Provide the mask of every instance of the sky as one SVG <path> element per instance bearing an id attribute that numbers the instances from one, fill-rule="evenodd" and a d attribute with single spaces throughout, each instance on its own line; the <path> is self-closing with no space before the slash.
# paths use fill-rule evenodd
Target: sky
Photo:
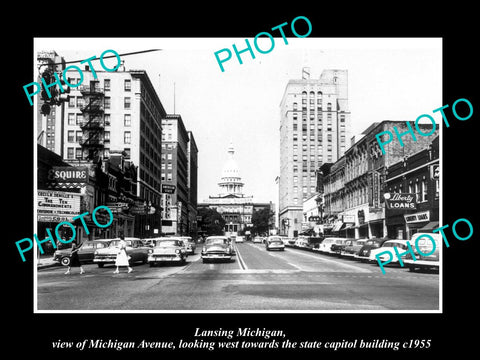
<path id="1" fill-rule="evenodd" d="M 415 120 L 420 114 L 430 114 L 439 124 L 441 120 L 439 113 L 433 114 L 432 110 L 442 106 L 442 38 L 288 38 L 288 45 L 280 38 L 275 38 L 273 50 L 266 54 L 259 53 L 253 45 L 253 39 L 249 39 L 255 55 L 254 60 L 248 52 L 241 54 L 243 65 L 238 62 L 232 48 L 233 43 L 240 50 L 245 48 L 245 38 L 35 38 L 35 53 L 40 50 L 54 50 L 67 61 L 86 59 L 110 49 L 120 54 L 143 50 L 156 49 L 160 51 L 122 57 L 127 70 L 140 69 L 146 71 L 167 113 L 181 114 L 187 129 L 193 132 L 198 148 L 198 198 L 199 202 L 219 193 L 218 185 L 230 142 L 234 144 L 236 158 L 243 181 L 245 195 L 253 195 L 258 202 L 279 201 L 275 179 L 279 174 L 279 144 L 280 102 L 289 79 L 301 79 L 302 67 L 310 67 L 311 79 L 318 78 L 324 69 L 348 69 L 348 88 L 352 136 L 360 133 L 374 122 L 385 120 Z M 223 63 L 225 71 L 221 72 L 214 53 L 227 47 L 233 54 L 231 59 Z M 268 49 L 271 44 L 267 37 L 258 42 L 260 49 Z M 102 68 L 98 61 L 92 63 L 97 70 Z"/>

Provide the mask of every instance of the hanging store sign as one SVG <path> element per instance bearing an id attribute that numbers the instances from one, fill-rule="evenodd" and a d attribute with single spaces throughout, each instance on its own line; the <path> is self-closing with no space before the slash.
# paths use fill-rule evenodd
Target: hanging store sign
<path id="1" fill-rule="evenodd" d="M 405 209 L 409 210 L 416 209 L 416 194 L 412 193 L 385 193 L 384 196 L 386 201 L 386 205 L 387 209 Z"/>
<path id="2" fill-rule="evenodd" d="M 175 185 L 167 184 L 162 184 L 161 187 L 161 192 L 163 193 L 170 194 L 174 194 L 176 189 L 176 187 Z"/>
<path id="3" fill-rule="evenodd" d="M 424 211 L 426 212 L 420 212 L 412 214 L 404 215 L 405 221 L 407 223 L 416 223 L 421 222 L 430 221 L 430 212 L 428 211 Z"/>
<path id="4" fill-rule="evenodd" d="M 51 222 L 72 221 L 74 217 L 80 213 L 81 194 L 57 191 L 45 190 L 38 190 L 37 203 L 37 220 L 40 222 Z"/>

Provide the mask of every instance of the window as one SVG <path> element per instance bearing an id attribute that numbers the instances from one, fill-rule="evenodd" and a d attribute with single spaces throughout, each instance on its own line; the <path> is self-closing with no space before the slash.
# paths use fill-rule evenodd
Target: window
<path id="1" fill-rule="evenodd" d="M 67 158 L 69 159 L 73 159 L 74 157 L 74 149 L 73 147 L 69 147 L 68 149 L 67 147 Z"/>
<path id="2" fill-rule="evenodd" d="M 82 159 L 82 149 L 80 148 L 76 148 L 75 153 L 75 158 L 78 159 Z"/>
<path id="3" fill-rule="evenodd" d="M 83 105 L 84 104 L 83 97 L 80 97 L 80 96 L 76 98 L 76 106 L 79 108 L 81 108 Z"/>
<path id="4" fill-rule="evenodd" d="M 76 114 L 76 125 L 81 126 L 83 122 L 84 119 L 82 114 Z"/>
<path id="5" fill-rule="evenodd" d="M 124 90 L 127 91 L 131 91 L 131 80 L 129 79 L 125 79 L 124 84 Z"/>
<path id="6" fill-rule="evenodd" d="M 81 143 L 82 139 L 83 133 L 82 131 L 77 131 L 76 134 L 76 141 L 77 143 Z"/>
<path id="7" fill-rule="evenodd" d="M 416 201 L 419 202 L 421 201 L 421 194 L 420 185 L 418 181 L 418 178 L 415 183 L 415 189 Z"/>
<path id="8" fill-rule="evenodd" d="M 104 140 L 106 141 L 110 141 L 110 131 L 105 131 L 104 134 Z"/>
<path id="9" fill-rule="evenodd" d="M 111 98 L 109 97 L 105 97 L 104 100 L 104 108 L 106 109 L 110 109 L 111 105 Z"/>
<path id="10" fill-rule="evenodd" d="M 75 114 L 71 113 L 69 113 L 68 116 L 68 125 L 73 125 L 77 124 L 75 122 Z"/>
<path id="11" fill-rule="evenodd" d="M 105 125 L 109 126 L 111 123 L 111 115 L 109 114 L 104 114 L 104 117 Z"/>
<path id="12" fill-rule="evenodd" d="M 428 200 L 427 198 L 427 194 L 428 186 L 427 181 L 428 180 L 424 179 L 422 181 L 422 202 L 426 202 Z"/>
<path id="13" fill-rule="evenodd" d="M 131 125 L 131 115 L 129 114 L 125 114 L 124 117 L 124 126 L 126 127 L 130 127 Z"/>
<path id="14" fill-rule="evenodd" d="M 69 107 L 74 107 L 75 105 L 75 98 L 74 96 L 70 96 L 69 99 Z"/>
<path id="15" fill-rule="evenodd" d="M 125 131 L 124 134 L 124 143 L 126 144 L 130 144 L 131 142 L 131 132 L 129 131 Z"/>
<path id="16" fill-rule="evenodd" d="M 104 79 L 104 90 L 106 91 L 110 91 L 110 79 Z"/>
<path id="17" fill-rule="evenodd" d="M 131 107 L 130 97 L 125 97 L 124 100 L 124 109 L 130 109 Z"/>
<path id="18" fill-rule="evenodd" d="M 70 142 L 74 142 L 74 132 L 73 130 L 69 130 L 68 133 L 68 140 L 66 141 Z M 72 151 L 72 158 L 73 156 L 73 149 Z"/>

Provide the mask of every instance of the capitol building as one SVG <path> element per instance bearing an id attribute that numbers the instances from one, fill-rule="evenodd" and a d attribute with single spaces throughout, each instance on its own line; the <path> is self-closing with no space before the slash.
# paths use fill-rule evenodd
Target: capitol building
<path id="1" fill-rule="evenodd" d="M 205 207 L 214 209 L 221 214 L 225 222 L 225 236 L 236 235 L 242 232 L 247 228 L 252 226 L 251 220 L 254 212 L 264 208 L 274 208 L 272 203 L 255 203 L 253 196 L 246 196 L 243 192 L 243 184 L 238 165 L 234 156 L 236 154 L 232 143 L 228 148 L 228 158 L 222 169 L 220 181 L 218 182 L 219 192 L 218 196 L 211 196 L 203 202 L 198 204 L 198 208 Z"/>

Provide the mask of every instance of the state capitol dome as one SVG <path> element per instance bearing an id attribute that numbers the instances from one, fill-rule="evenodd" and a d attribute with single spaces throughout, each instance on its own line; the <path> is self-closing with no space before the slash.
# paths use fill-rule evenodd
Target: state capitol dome
<path id="1" fill-rule="evenodd" d="M 244 183 L 242 183 L 240 173 L 237 162 L 234 158 L 235 151 L 232 143 L 229 144 L 228 151 L 228 158 L 223 168 L 220 182 L 218 184 L 220 188 L 220 196 L 226 196 L 230 195 L 243 196 L 243 187 Z"/>

